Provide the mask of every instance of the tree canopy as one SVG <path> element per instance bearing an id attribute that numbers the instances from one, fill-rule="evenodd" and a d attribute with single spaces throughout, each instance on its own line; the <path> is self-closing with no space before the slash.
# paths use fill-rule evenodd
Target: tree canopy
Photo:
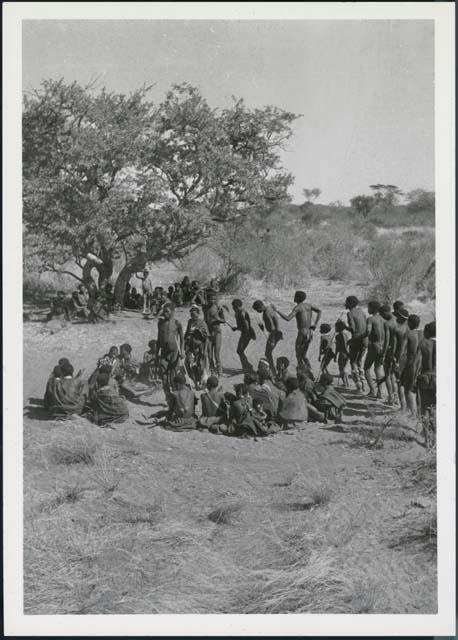
<path id="1" fill-rule="evenodd" d="M 42 83 L 41 89 L 25 96 L 23 112 L 23 210 L 25 255 L 42 269 L 62 272 L 66 263 L 72 262 L 80 267 L 82 281 L 90 280 L 93 268 L 99 272 L 99 279 L 110 279 L 116 256 L 124 256 L 124 266 L 115 288 L 119 299 L 131 272 L 144 268 L 145 262 L 182 257 L 210 234 L 216 223 L 225 223 L 241 213 L 248 213 L 285 198 L 294 178 L 281 167 L 280 151 L 291 135 L 291 125 L 297 116 L 273 106 L 250 110 L 242 100 L 235 100 L 230 108 L 219 110 L 211 108 L 196 88 L 186 84 L 173 86 L 160 104 L 149 101 L 149 87 L 144 87 L 127 96 L 102 90 L 97 94 L 89 87 L 49 80 Z M 102 260 L 98 265 L 86 257 L 89 252 Z"/>

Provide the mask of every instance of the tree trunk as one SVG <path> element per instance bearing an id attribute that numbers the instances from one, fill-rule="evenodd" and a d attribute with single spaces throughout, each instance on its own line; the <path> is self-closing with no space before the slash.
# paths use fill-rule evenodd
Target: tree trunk
<path id="1" fill-rule="evenodd" d="M 122 306 L 126 287 L 133 273 L 143 270 L 146 264 L 146 255 L 142 254 L 127 262 L 121 270 L 118 276 L 115 284 L 114 293 L 116 303 L 121 304 Z"/>
<path id="2" fill-rule="evenodd" d="M 87 260 L 82 269 L 82 278 L 85 285 L 85 286 L 89 286 L 90 284 L 94 283 L 94 279 L 91 274 L 92 270 L 95 266 L 95 264 L 91 261 Z"/>
<path id="3" fill-rule="evenodd" d="M 112 250 L 101 247 L 101 253 L 100 257 L 103 261 L 103 264 L 96 266 L 99 276 L 98 285 L 99 283 L 99 289 L 102 282 L 108 282 L 112 275 L 113 271 L 113 265 Z"/>

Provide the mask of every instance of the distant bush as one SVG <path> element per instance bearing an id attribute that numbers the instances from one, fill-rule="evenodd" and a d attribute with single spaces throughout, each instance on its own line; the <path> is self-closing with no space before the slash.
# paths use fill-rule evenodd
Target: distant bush
<path id="1" fill-rule="evenodd" d="M 310 254 L 309 263 L 311 274 L 317 276 L 334 280 L 342 280 L 351 277 L 357 253 L 358 243 L 348 226 L 342 224 L 337 227 L 334 225 L 328 225 L 310 233 L 309 246 Z"/>
<path id="2" fill-rule="evenodd" d="M 44 281 L 37 275 L 28 274 L 24 274 L 23 281 L 23 296 L 24 300 L 39 301 L 43 302 L 51 298 L 57 288 L 52 283 Z"/>
<path id="3" fill-rule="evenodd" d="M 375 297 L 381 301 L 391 302 L 400 297 L 408 297 L 414 295 L 416 283 L 423 277 L 434 258 L 434 240 L 414 241 L 406 241 L 405 239 L 380 236 L 373 241 L 366 254 L 367 265 L 372 281 L 369 293 L 371 297 Z"/>

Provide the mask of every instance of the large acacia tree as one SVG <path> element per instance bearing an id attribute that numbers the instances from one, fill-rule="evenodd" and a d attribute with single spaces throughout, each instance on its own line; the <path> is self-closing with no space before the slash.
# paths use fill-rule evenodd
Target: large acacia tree
<path id="1" fill-rule="evenodd" d="M 285 197 L 293 178 L 281 168 L 279 152 L 291 134 L 291 124 L 297 116 L 273 107 L 249 110 L 242 101 L 235 101 L 231 108 L 220 111 L 212 109 L 196 89 L 187 85 L 174 86 L 159 105 L 148 100 L 148 88 L 140 89 L 129 96 L 102 91 L 97 94 L 75 83 L 69 85 L 61 81 L 44 81 L 40 90 L 25 96 L 23 114 L 23 209 L 25 254 L 44 270 L 69 273 L 81 281 L 90 281 L 96 268 L 100 279 L 112 279 L 115 258 L 122 256 L 124 265 L 117 278 L 115 292 L 119 300 L 133 271 L 141 270 L 148 261 L 181 258 L 209 236 L 216 221 L 225 224 L 242 211 L 258 210 L 268 203 Z M 88 253 L 96 255 L 100 264 L 87 258 Z M 65 268 L 70 262 L 79 267 L 79 271 Z"/>

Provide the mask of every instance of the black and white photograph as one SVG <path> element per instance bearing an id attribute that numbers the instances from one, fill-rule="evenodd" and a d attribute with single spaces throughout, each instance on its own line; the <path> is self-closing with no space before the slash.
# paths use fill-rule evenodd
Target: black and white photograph
<path id="1" fill-rule="evenodd" d="M 149 617 L 148 634 L 157 635 L 154 619 L 173 614 L 218 614 L 248 621 L 256 614 L 278 614 L 264 619 L 264 634 L 279 633 L 270 620 L 295 620 L 294 634 L 308 635 L 310 614 L 372 623 L 381 614 L 392 622 L 385 634 L 409 632 L 395 623 L 408 617 L 421 633 L 421 617 L 453 635 L 453 528 L 454 230 L 454 187 L 447 144 L 454 138 L 451 104 L 441 106 L 439 89 L 452 87 L 452 47 L 445 79 L 440 81 L 438 31 L 454 21 L 452 3 L 392 3 L 384 15 L 364 3 L 323 3 L 308 17 L 306 3 L 289 3 L 298 14 L 263 17 L 259 9 L 230 18 L 183 6 L 169 17 L 159 2 L 151 17 L 129 10 L 127 3 L 99 3 L 100 16 L 89 8 L 65 15 L 64 3 L 43 3 L 43 17 L 24 14 L 18 22 L 20 61 L 15 117 L 21 130 L 11 161 L 17 160 L 15 203 L 3 212 L 7 221 L 5 271 L 17 284 L 3 298 L 21 313 L 13 340 L 5 331 L 6 358 L 20 360 L 8 378 L 19 414 L 5 413 L 4 455 L 17 459 L 18 499 L 20 610 L 31 636 L 35 620 L 68 620 L 61 633 L 74 635 L 73 616 L 82 632 L 93 633 L 84 620 L 126 619 Z"/>

